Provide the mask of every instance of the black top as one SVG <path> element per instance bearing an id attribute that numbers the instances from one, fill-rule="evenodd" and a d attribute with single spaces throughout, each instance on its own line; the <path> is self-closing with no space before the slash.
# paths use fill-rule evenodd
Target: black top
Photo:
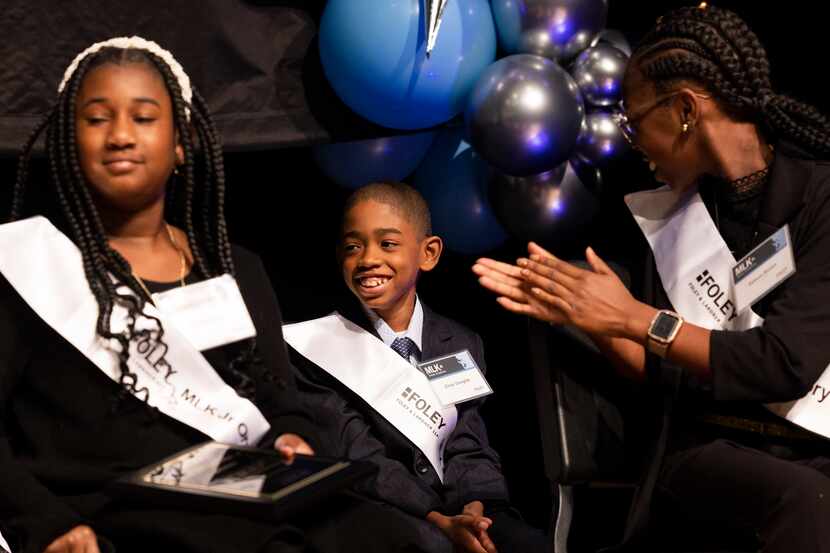
<path id="1" fill-rule="evenodd" d="M 630 511 L 626 531 L 626 542 L 636 539 L 648 525 L 651 498 L 666 454 L 726 437 L 789 458 L 801 458 L 826 452 L 828 441 L 817 437 L 813 441 L 772 438 L 700 422 L 701 415 L 712 414 L 769 421 L 800 430 L 765 409 L 762 403 L 798 400 L 810 392 L 830 361 L 830 185 L 830 161 L 815 159 L 791 144 L 778 143 L 766 186 L 757 199 L 747 198 L 731 201 L 714 191 L 727 183 L 704 182 L 700 194 L 713 216 L 717 205 L 719 230 L 727 245 L 739 258 L 783 226 L 789 224 L 797 272 L 752 307 L 756 313 L 765 318 L 764 325 L 745 331 L 712 330 L 710 337 L 711 383 L 701 383 L 685 370 L 647 351 L 646 358 L 647 384 L 659 390 L 654 402 L 641 405 L 644 412 L 655 414 L 653 427 L 645 430 L 654 437 L 645 460 L 647 466 Z M 652 252 L 647 250 L 641 297 L 645 303 L 660 308 L 673 308 L 658 275 Z"/>
<path id="2" fill-rule="evenodd" d="M 334 448 L 326 454 L 370 461 L 379 467 L 377 475 L 358 484 L 357 490 L 369 496 L 393 505 L 421 519 L 431 510 L 450 515 L 459 513 L 466 503 L 476 500 L 484 501 L 487 511 L 502 510 L 508 503 L 508 494 L 498 454 L 490 446 L 485 425 L 478 411 L 483 399 L 458 404 L 458 421 L 455 429 L 448 439 L 444 454 L 444 484 L 427 459 L 416 446 L 361 398 L 324 371 L 289 347 L 294 365 L 303 373 L 299 384 L 313 386 L 309 398 L 325 432 L 325 445 Z M 482 340 L 477 334 L 460 324 L 440 315 L 423 305 L 424 315 L 421 359 L 426 360 L 468 349 L 482 371 L 486 370 Z M 380 339 L 357 301 L 346 301 L 339 308 L 340 313 Z"/>
<path id="3" fill-rule="evenodd" d="M 806 159 L 785 145 L 781 145 L 776 152 L 767 189 L 761 199 L 756 236 L 750 247 L 755 246 L 785 224 L 789 224 L 797 272 L 773 291 L 753 308 L 765 321 L 763 326 L 742 332 L 718 331 L 712 333 L 710 345 L 713 380 L 712 390 L 714 399 L 764 402 L 796 400 L 807 394 L 830 362 L 830 271 L 830 162 Z"/>
<path id="4" fill-rule="evenodd" d="M 170 535 L 172 543 L 189 544 L 201 551 L 255 551 L 276 532 L 275 528 L 239 519 L 215 517 L 215 522 L 207 525 L 204 518 L 191 513 L 167 513 L 143 511 L 120 500 L 112 500 L 103 492 L 109 481 L 209 438 L 197 430 L 150 409 L 130 395 L 117 404 L 114 400 L 121 388 L 46 324 L 25 303 L 0 274 L 0 508 L 0 523 L 15 552 L 41 553 L 52 540 L 82 522 L 88 523 L 106 540 L 108 527 L 128 535 L 143 531 Z M 281 331 L 281 313 L 274 293 L 259 257 L 235 246 L 233 250 L 238 284 L 257 331 L 258 352 L 264 362 L 249 371 L 257 389 L 254 401 L 273 428 L 260 443 L 271 448 L 274 438 L 285 431 L 300 434 L 317 448 L 316 428 L 296 400 L 296 389 Z M 209 362 L 216 367 L 236 357 L 240 344 L 232 344 L 204 352 Z M 177 286 L 148 283 L 156 291 Z M 130 526 L 145 529 L 130 532 Z"/>
<path id="5" fill-rule="evenodd" d="M 709 411 L 784 422 L 761 407 L 762 403 L 796 400 L 808 394 L 830 361 L 830 215 L 830 162 L 811 159 L 807 154 L 788 144 L 778 145 L 767 183 L 759 194 L 731 198 L 717 190 L 729 185 L 710 181 L 701 186 L 702 198 L 718 224 L 720 234 L 738 259 L 784 225 L 789 224 L 797 271 L 752 308 L 766 320 L 762 326 L 744 331 L 715 330 L 711 332 L 710 347 L 711 384 L 702 385 L 680 369 L 649 354 L 647 363 L 666 382 L 673 380 L 671 375 L 680 374 L 682 402 L 677 407 L 681 414 Z M 672 308 L 657 274 L 653 256 L 649 255 L 643 296 L 647 302 L 660 308 Z"/>

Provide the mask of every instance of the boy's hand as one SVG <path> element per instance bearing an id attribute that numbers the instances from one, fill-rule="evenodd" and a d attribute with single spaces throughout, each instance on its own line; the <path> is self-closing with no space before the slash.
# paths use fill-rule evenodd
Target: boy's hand
<path id="1" fill-rule="evenodd" d="M 282 456 L 284 461 L 290 464 L 294 460 L 295 454 L 314 455 L 313 449 L 298 435 L 291 433 L 286 433 L 281 435 L 275 440 L 274 447 Z"/>
<path id="2" fill-rule="evenodd" d="M 44 553 L 100 553 L 95 532 L 88 526 L 80 524 L 56 539 L 45 549 Z"/>
<path id="3" fill-rule="evenodd" d="M 492 520 L 483 516 L 483 503 L 476 501 L 467 504 L 461 514 L 453 516 L 446 516 L 435 511 L 428 513 L 427 519 L 438 527 L 452 542 L 458 550 L 471 553 L 497 553 L 495 546 L 487 533 L 487 529 L 493 524 Z"/>

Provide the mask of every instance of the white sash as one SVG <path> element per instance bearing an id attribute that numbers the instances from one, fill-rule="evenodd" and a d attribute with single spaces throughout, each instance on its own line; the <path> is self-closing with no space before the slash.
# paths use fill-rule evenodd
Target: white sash
<path id="1" fill-rule="evenodd" d="M 0 225 L 0 271 L 34 312 L 110 378 L 118 382 L 121 374 L 117 352 L 121 349 L 115 341 L 109 342 L 96 334 L 98 304 L 90 289 L 83 270 L 81 251 L 43 216 Z M 164 332 L 162 342 L 150 337 L 133 340 L 130 344 L 129 368 L 137 375 L 135 386 L 137 397 L 143 398 L 142 388 L 148 391 L 148 403 L 167 415 L 202 432 L 217 441 L 241 445 L 255 444 L 271 427 L 254 404 L 240 396 L 223 381 L 207 361 L 152 304 L 146 303 L 143 312 L 162 321 Z M 126 328 L 126 309 L 115 305 L 111 319 L 111 330 L 118 332 Z M 154 321 L 139 316 L 135 330 L 155 329 Z"/>
<path id="2" fill-rule="evenodd" d="M 749 308 L 736 317 L 731 271 L 736 261 L 720 234 L 696 190 L 681 197 L 666 186 L 656 190 L 628 194 L 625 201 L 650 245 L 663 286 L 674 308 L 688 321 L 703 328 L 741 331 L 761 326 L 764 320 Z M 812 390 L 801 400 L 765 405 L 774 413 L 806 429 L 830 438 L 830 418 L 823 412 L 824 390 L 830 391 L 830 370 L 826 369 Z"/>
<path id="3" fill-rule="evenodd" d="M 443 453 L 448 438 L 454 430 L 457 420 L 457 409 L 453 406 L 445 408 L 434 393 L 426 376 L 372 334 L 335 312 L 326 317 L 284 326 L 283 331 L 286 342 L 302 355 L 327 372 L 359 396 L 405 436 L 426 456 L 442 481 L 444 473 Z"/>
<path id="4" fill-rule="evenodd" d="M 11 549 L 10 547 L 2 535 L 2 533 L 0 533 L 0 551 L 6 551 L 10 553 L 11 553 Z"/>

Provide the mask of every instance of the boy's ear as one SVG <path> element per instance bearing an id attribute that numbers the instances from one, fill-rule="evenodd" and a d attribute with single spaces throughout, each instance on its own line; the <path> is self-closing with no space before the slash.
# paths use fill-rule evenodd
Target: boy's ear
<path id="1" fill-rule="evenodd" d="M 438 236 L 428 236 L 422 241 L 421 248 L 421 261 L 419 267 L 420 271 L 431 271 L 437 264 L 443 250 L 443 240 Z"/>

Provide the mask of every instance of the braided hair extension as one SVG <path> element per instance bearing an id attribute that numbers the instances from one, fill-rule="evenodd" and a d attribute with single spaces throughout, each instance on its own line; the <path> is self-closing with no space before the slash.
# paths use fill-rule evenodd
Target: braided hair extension
<path id="1" fill-rule="evenodd" d="M 646 79 L 654 84 L 658 92 L 667 92 L 686 82 L 698 83 L 714 94 L 727 112 L 738 119 L 758 122 L 768 139 L 787 139 L 818 155 L 830 155 L 830 121 L 812 106 L 775 92 L 772 87 L 768 57 L 758 38 L 741 18 L 731 11 L 711 6 L 678 8 L 660 18 L 635 51 L 632 60 Z"/>
<path id="2" fill-rule="evenodd" d="M 224 215 L 225 181 L 221 141 L 210 117 L 207 103 L 194 89 L 193 105 L 186 105 L 178 80 L 164 60 L 151 52 L 139 49 L 106 47 L 82 60 L 49 112 L 27 139 L 21 151 L 14 188 L 10 220 L 23 218 L 32 149 L 41 133 L 46 133 L 46 149 L 50 181 L 57 200 L 61 225 L 81 251 L 85 276 L 100 308 L 95 330 L 100 337 L 118 342 L 121 392 L 116 404 L 128 393 L 147 401 L 150 390 L 136 387 L 137 376 L 127 365 L 130 341 L 150 338 L 161 340 L 164 331 L 160 321 L 143 312 L 147 299 L 127 260 L 109 245 L 104 227 L 79 163 L 75 130 L 75 109 L 78 93 L 85 75 L 95 68 L 108 63 L 117 64 L 142 63 L 156 70 L 163 80 L 172 101 L 175 127 L 184 152 L 183 175 L 168 182 L 165 215 L 184 229 L 193 255 L 194 269 L 204 278 L 235 273 Z M 256 339 L 246 340 L 237 356 L 225 367 L 216 368 L 223 379 L 243 397 L 250 398 L 256 393 L 253 381 L 246 373 L 252 364 L 261 362 L 256 353 Z M 110 326 L 114 306 L 122 306 L 127 312 L 125 329 L 115 329 Z M 138 317 L 153 321 L 156 330 L 136 329 Z M 197 152 L 205 159 L 199 170 L 195 169 Z M 26 211 L 38 212 L 38 206 Z"/>

